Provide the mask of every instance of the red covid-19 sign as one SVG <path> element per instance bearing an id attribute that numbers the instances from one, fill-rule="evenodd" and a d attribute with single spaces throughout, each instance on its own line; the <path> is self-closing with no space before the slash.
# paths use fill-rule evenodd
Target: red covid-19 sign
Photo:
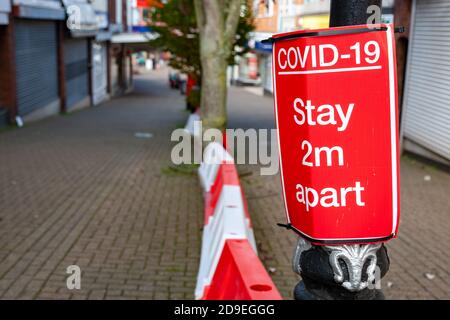
<path id="1" fill-rule="evenodd" d="M 397 91 L 394 33 L 392 25 L 382 24 L 369 26 L 354 26 L 276 34 L 273 38 L 273 70 L 275 106 L 283 190 L 288 223 L 295 230 L 304 237 L 316 244 L 364 243 L 385 241 L 396 236 L 399 219 L 399 173 Z"/>

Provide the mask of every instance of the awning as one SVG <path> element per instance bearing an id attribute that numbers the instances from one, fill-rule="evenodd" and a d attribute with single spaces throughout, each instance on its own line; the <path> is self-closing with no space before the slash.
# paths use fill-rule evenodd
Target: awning
<path id="1" fill-rule="evenodd" d="M 250 48 L 260 53 L 269 54 L 273 53 L 272 52 L 272 44 L 268 43 L 262 43 L 262 40 L 269 38 L 273 35 L 272 33 L 258 32 L 251 32 L 250 35 L 250 40 L 248 44 Z"/>
<path id="2" fill-rule="evenodd" d="M 96 41 L 100 42 L 104 41 L 108 41 L 111 40 L 112 36 L 112 31 L 110 30 L 101 30 L 96 34 L 95 39 Z"/>
<path id="3" fill-rule="evenodd" d="M 8 25 L 9 23 L 9 17 L 8 13 L 0 12 L 0 25 Z"/>
<path id="4" fill-rule="evenodd" d="M 73 37 L 82 37 L 93 36 L 97 34 L 99 30 L 96 13 L 91 4 L 85 0 L 62 0 L 67 16 L 67 25 Z"/>
<path id="5" fill-rule="evenodd" d="M 138 44 L 145 43 L 146 43 L 157 38 L 159 36 L 155 33 L 148 32 L 146 33 L 125 33 L 117 34 L 112 36 L 111 41 L 112 43 L 127 44 L 140 43 Z"/>
<path id="6" fill-rule="evenodd" d="M 140 33 L 150 32 L 151 30 L 149 26 L 144 25 L 140 26 L 142 25 L 135 25 L 137 26 L 132 26 L 132 32 L 142 32 Z"/>
<path id="7" fill-rule="evenodd" d="M 7 25 L 9 22 L 9 13 L 11 12 L 11 8 L 10 1 L 8 0 L 0 0 L 0 25 Z"/>
<path id="8" fill-rule="evenodd" d="M 65 16 L 64 11 L 59 1 L 49 0 L 42 0 L 38 1 L 34 0 L 14 0 L 13 4 L 15 8 L 14 12 L 15 16 L 23 18 L 39 19 L 52 20 L 64 20 Z"/>
<path id="9" fill-rule="evenodd" d="M 147 51 L 153 48 L 149 45 L 149 41 L 156 39 L 159 35 L 155 33 L 151 32 L 143 33 L 137 33 L 132 32 L 128 33 L 124 33 L 118 34 L 112 36 L 111 41 L 114 44 L 121 44 L 126 45 L 127 48 L 131 49 L 136 52 L 139 51 Z"/>
<path id="10" fill-rule="evenodd" d="M 254 48 L 254 50 L 262 53 L 266 53 L 267 54 L 272 53 L 272 43 L 263 43 L 260 41 L 255 41 Z"/>

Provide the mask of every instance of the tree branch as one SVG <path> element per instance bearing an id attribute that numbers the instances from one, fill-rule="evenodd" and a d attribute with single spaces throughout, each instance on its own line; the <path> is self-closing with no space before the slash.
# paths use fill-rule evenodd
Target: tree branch
<path id="1" fill-rule="evenodd" d="M 227 12 L 227 16 L 225 22 L 224 40 L 227 45 L 227 46 L 232 46 L 234 42 L 234 39 L 239 21 L 240 15 L 241 6 L 243 2 L 242 0 L 230 0 L 230 1 Z M 228 48 L 231 49 L 230 47 Z"/>
<path id="2" fill-rule="evenodd" d="M 202 33 L 203 33 L 204 26 L 206 22 L 205 17 L 203 5 L 202 0 L 194 0 L 194 5 L 196 16 L 197 23 L 200 35 Z"/>

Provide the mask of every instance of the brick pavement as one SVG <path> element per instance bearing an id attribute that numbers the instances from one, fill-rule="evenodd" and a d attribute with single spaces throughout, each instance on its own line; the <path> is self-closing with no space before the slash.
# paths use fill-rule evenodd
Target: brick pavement
<path id="1" fill-rule="evenodd" d="M 387 299 L 450 299 L 450 259 L 447 253 L 450 252 L 450 173 L 442 171 L 408 157 L 403 157 L 401 163 L 401 220 L 398 238 L 391 241 L 387 246 L 391 261 L 390 271 L 383 279 L 381 284 Z M 275 283 L 285 298 L 290 299 L 295 285 L 300 279 L 291 270 L 292 253 L 296 242 L 296 235 L 291 231 L 287 231 L 276 226 L 276 222 L 284 222 L 284 209 L 282 201 L 280 180 L 279 176 L 260 176 L 258 166 L 240 165 L 239 170 L 246 173 L 242 178 L 244 190 L 247 197 L 260 256 L 267 269 L 275 268 L 276 270 L 272 275 Z M 229 128 L 274 128 L 273 98 L 257 96 L 241 88 L 232 88 L 229 103 Z M 426 181 L 425 176 L 430 176 L 430 180 Z"/>
<path id="2" fill-rule="evenodd" d="M 162 299 L 193 298 L 200 249 L 202 218 L 201 190 L 195 175 L 163 173 L 170 163 L 171 146 L 169 139 L 171 131 L 185 122 L 188 114 L 184 112 L 182 96 L 176 91 L 168 90 L 166 70 L 137 77 L 134 93 L 107 102 L 99 107 L 86 109 L 66 116 L 53 117 L 25 127 L 0 133 L 0 298 L 5 299 L 52 299 L 56 298 L 93 299 Z M 70 291 L 66 287 L 66 267 L 73 264 L 79 265 L 82 271 L 81 290 Z M 150 132 L 154 136 L 150 139 L 137 139 L 134 132 Z"/>

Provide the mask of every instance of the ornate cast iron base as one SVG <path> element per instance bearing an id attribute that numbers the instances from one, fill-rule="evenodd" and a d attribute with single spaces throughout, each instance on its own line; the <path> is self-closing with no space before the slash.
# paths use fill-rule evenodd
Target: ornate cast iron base
<path id="1" fill-rule="evenodd" d="M 298 300 L 327 300 L 348 299 L 352 300 L 365 299 L 384 299 L 380 284 L 380 280 L 387 272 L 389 268 L 389 260 L 385 246 L 381 244 L 353 245 L 331 246 L 314 246 L 300 237 L 294 254 L 293 265 L 294 271 L 302 276 L 302 280 L 297 285 L 294 290 L 294 297 Z"/>

